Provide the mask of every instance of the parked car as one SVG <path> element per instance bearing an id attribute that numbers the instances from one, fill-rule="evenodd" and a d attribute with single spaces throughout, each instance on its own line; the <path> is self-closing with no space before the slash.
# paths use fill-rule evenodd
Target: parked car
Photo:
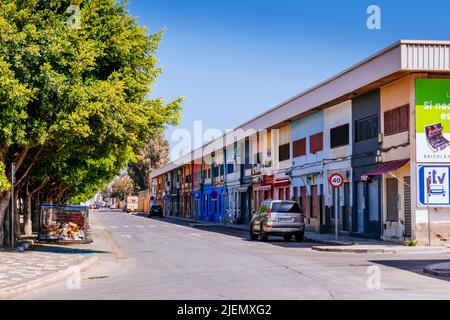
<path id="1" fill-rule="evenodd" d="M 149 215 L 148 216 L 149 218 L 154 217 L 163 217 L 163 210 L 162 206 L 158 204 L 153 204 L 155 205 L 152 205 L 149 211 Z"/>
<path id="2" fill-rule="evenodd" d="M 269 235 L 282 236 L 285 241 L 290 241 L 294 235 L 296 241 L 303 242 L 305 229 L 305 220 L 301 209 L 298 203 L 294 201 L 276 201 L 270 200 L 262 203 L 261 207 L 257 213 L 253 215 L 250 225 L 250 239 L 253 241 L 259 238 L 263 241 L 268 241 Z"/>

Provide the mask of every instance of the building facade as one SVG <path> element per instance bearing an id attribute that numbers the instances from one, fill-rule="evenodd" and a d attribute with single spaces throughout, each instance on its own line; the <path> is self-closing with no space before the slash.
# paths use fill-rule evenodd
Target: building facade
<path id="1" fill-rule="evenodd" d="M 421 244 L 431 241 L 434 245 L 450 240 L 450 128 L 450 41 L 400 41 L 312 88 L 247 121 L 235 130 L 246 132 L 231 144 L 222 144 L 229 133 L 215 140 L 220 146 L 202 153 L 201 157 L 194 156 L 194 152 L 185 156 L 185 164 L 196 160 L 200 164 L 189 172 L 195 179 L 190 188 L 182 188 L 177 184 L 188 177 L 184 164 L 171 163 L 155 171 L 151 175 L 155 182 L 154 197 L 159 203 L 163 197 L 165 211 L 175 214 L 187 211 L 186 204 L 195 194 L 199 218 L 220 223 L 232 223 L 247 224 L 264 199 L 297 200 L 303 208 L 309 231 L 330 232 L 337 225 L 340 232 L 362 237 L 395 241 L 416 240 Z M 329 187 L 328 178 L 336 172 L 344 177 L 344 186 L 336 193 Z M 337 208 L 338 219 L 333 215 Z"/>

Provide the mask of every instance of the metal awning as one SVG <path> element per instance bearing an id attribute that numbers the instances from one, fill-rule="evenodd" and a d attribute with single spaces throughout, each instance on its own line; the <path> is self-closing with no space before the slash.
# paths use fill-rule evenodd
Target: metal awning
<path id="1" fill-rule="evenodd" d="M 369 176 L 383 175 L 386 174 L 396 171 L 404 166 L 411 161 L 409 160 L 411 159 L 405 159 L 403 160 L 393 161 L 379 164 L 376 169 L 370 171 L 362 175 L 361 174 L 361 179 L 364 181 L 368 179 Z"/>

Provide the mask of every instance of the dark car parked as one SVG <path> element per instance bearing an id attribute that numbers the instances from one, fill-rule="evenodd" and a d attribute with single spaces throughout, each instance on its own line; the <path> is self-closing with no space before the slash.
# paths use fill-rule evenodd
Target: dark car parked
<path id="1" fill-rule="evenodd" d="M 151 206 L 148 217 L 150 218 L 153 217 L 163 217 L 163 210 L 161 205 L 155 204 Z"/>

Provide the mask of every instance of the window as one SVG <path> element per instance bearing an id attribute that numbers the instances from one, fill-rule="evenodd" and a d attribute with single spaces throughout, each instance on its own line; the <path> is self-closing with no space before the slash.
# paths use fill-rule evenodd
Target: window
<path id="1" fill-rule="evenodd" d="M 404 106 L 388 111 L 384 112 L 384 131 L 385 135 L 391 135 L 407 131 L 409 130 L 409 121 L 410 123 L 409 114 L 409 105 L 404 105 Z"/>
<path id="2" fill-rule="evenodd" d="M 315 153 L 319 152 L 323 150 L 323 133 L 320 133 L 310 136 L 310 153 Z"/>
<path id="3" fill-rule="evenodd" d="M 341 126 L 333 128 L 330 131 L 330 147 L 331 149 L 336 148 L 343 146 L 349 145 L 349 124 L 346 124 Z"/>
<path id="4" fill-rule="evenodd" d="M 306 138 L 304 138 L 293 142 L 293 157 L 295 158 L 303 156 L 307 155 L 306 154 Z"/>
<path id="5" fill-rule="evenodd" d="M 295 202 L 274 202 L 272 208 L 272 212 L 283 213 L 301 213 L 301 210 L 299 205 Z"/>
<path id="6" fill-rule="evenodd" d="M 378 116 L 376 115 L 365 119 L 359 120 L 355 122 L 355 141 L 358 142 L 367 141 L 365 140 L 373 139 L 378 137 Z"/>
<path id="7" fill-rule="evenodd" d="M 285 161 L 290 159 L 290 143 L 289 143 L 279 146 L 279 160 L 280 162 Z"/>

